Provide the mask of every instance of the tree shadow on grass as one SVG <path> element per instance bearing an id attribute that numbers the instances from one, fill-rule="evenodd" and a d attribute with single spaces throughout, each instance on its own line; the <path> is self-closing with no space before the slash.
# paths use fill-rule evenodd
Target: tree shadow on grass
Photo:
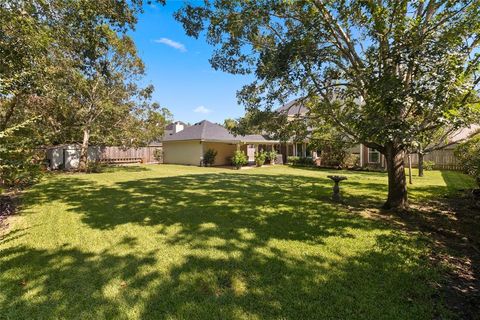
<path id="1" fill-rule="evenodd" d="M 378 236 L 379 251 L 373 250 L 359 256 L 345 257 L 339 261 L 308 255 L 293 257 L 279 250 L 274 249 L 267 255 L 259 253 L 251 248 L 243 249 L 237 257 L 214 259 L 204 256 L 189 256 L 185 262 L 171 270 L 169 279 L 158 286 L 145 309 L 141 317 L 153 318 L 155 314 L 161 313 L 173 318 L 187 318 L 193 314 L 202 319 L 233 319 L 247 317 L 257 317 L 261 319 L 302 319 L 355 318 L 359 319 L 386 318 L 427 318 L 434 313 L 430 299 L 434 291 L 424 283 L 431 276 L 422 266 L 420 259 L 406 265 L 404 260 L 413 258 L 411 241 L 397 236 Z M 165 301 L 166 296 L 172 297 Z"/>
<path id="2" fill-rule="evenodd" d="M 437 186 L 419 187 L 420 196 L 417 200 L 422 199 L 421 205 L 414 205 L 408 214 L 399 215 L 398 217 L 409 230 L 420 231 L 430 238 L 434 244 L 431 258 L 435 263 L 444 267 L 447 271 L 446 276 L 442 282 L 441 293 L 449 308 L 455 313 L 458 318 L 467 319 L 477 319 L 480 314 L 480 223 L 479 215 L 480 210 L 475 207 L 471 197 L 466 190 L 474 186 L 474 181 L 469 177 L 456 172 L 442 170 L 441 174 L 446 186 Z M 431 197 L 432 193 L 437 197 Z"/>
<path id="3" fill-rule="evenodd" d="M 215 258 L 201 253 L 190 255 L 170 268 L 167 273 L 154 270 L 158 257 L 154 252 L 137 255 L 115 255 L 107 250 L 97 254 L 82 252 L 68 245 L 54 250 L 42 250 L 26 247 L 12 248 L 5 251 L 1 259 L 0 286 L 4 298 L 0 300 L 1 315 L 7 318 L 75 318 L 210 319 L 237 319 L 250 318 L 273 319 L 349 318 L 366 319 L 379 318 L 420 319 L 431 318 L 435 312 L 431 301 L 433 290 L 426 284 L 431 276 L 425 267 L 422 256 L 415 253 L 422 244 L 418 240 L 398 234 L 376 236 L 377 247 L 357 255 L 343 256 L 339 253 L 333 257 L 305 254 L 293 256 L 277 248 L 260 248 L 253 242 L 244 247 L 237 247 L 238 255 Z"/>
<path id="4" fill-rule="evenodd" d="M 133 253 L 120 254 L 106 249 L 99 253 L 85 252 L 69 245 L 51 250 L 19 246 L 3 250 L 0 261 L 0 308 L 8 318 L 24 318 L 33 315 L 43 318 L 75 317 L 82 318 L 227 319 L 256 318 L 268 319 L 351 318 L 432 318 L 435 312 L 432 300 L 433 290 L 428 282 L 433 277 L 423 254 L 425 244 L 421 238 L 394 231 L 384 224 L 344 212 L 343 208 L 330 204 L 331 182 L 325 179 L 291 175 L 233 174 L 215 173 L 133 180 L 104 185 L 84 179 L 67 177 L 37 186 L 26 198 L 25 206 L 56 201 L 66 204 L 71 213 L 78 214 L 85 225 L 96 230 L 111 230 L 124 225 L 153 227 L 159 235 L 167 235 L 161 246 L 187 249 L 182 258 L 174 259 L 167 267 L 158 244 L 153 244 L 150 251 L 134 250 L 141 240 L 134 235 L 120 236 L 115 246 L 131 247 Z M 377 198 L 354 193 L 350 197 L 361 204 Z M 361 187 L 353 182 L 347 189 L 360 191 Z M 168 227 L 178 227 L 175 233 L 168 233 Z M 380 188 L 381 184 L 372 184 L 370 188 Z"/>
<path id="5" fill-rule="evenodd" d="M 140 274 L 140 270 L 145 266 L 151 266 L 156 262 L 151 253 L 140 258 L 132 255 L 117 256 L 105 251 L 99 254 L 87 253 L 65 245 L 61 248 L 54 250 L 42 250 L 22 246 L 3 250 L 0 262 L 0 286 L 2 293 L 0 303 L 1 317 L 8 319 L 19 319 L 36 318 L 41 319 L 76 318 L 80 319 L 93 318 L 118 318 L 124 314 L 120 307 L 125 301 L 113 303 L 109 297 L 113 297 L 130 285 L 138 292 L 142 284 L 159 275 L 155 272 L 148 274 Z"/>
<path id="6" fill-rule="evenodd" d="M 235 237 L 238 230 L 248 229 L 254 232 L 258 239 L 266 241 L 270 238 L 319 242 L 326 236 L 348 236 L 348 229 L 372 227 L 371 222 L 367 220 L 356 218 L 330 202 L 331 187 L 317 178 L 297 176 L 284 176 L 229 174 L 197 174 L 172 177 L 151 178 L 119 182 L 111 186 L 99 185 L 92 181 L 66 178 L 46 184 L 30 195 L 27 205 L 47 201 L 61 201 L 69 205 L 69 211 L 82 215 L 82 222 L 95 229 L 111 229 L 124 224 L 135 224 L 149 226 L 161 225 L 165 227 L 180 224 L 183 231 L 170 240 L 179 242 L 199 243 L 214 234 L 223 238 Z M 205 224 L 212 224 L 215 228 L 205 228 Z M 369 198 L 362 195 L 360 200 L 364 202 Z M 350 200 L 356 197 L 351 195 Z"/>
<path id="7" fill-rule="evenodd" d="M 111 165 L 103 168 L 103 172 L 130 172 L 143 172 L 152 171 L 152 169 L 146 166 L 132 165 L 119 165 L 115 166 Z"/>

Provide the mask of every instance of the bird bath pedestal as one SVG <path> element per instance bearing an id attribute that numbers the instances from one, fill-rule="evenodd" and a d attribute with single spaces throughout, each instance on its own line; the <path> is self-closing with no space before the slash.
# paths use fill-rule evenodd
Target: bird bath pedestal
<path id="1" fill-rule="evenodd" d="M 336 202 L 341 202 L 342 199 L 341 199 L 339 183 L 340 181 L 345 180 L 348 178 L 344 176 L 342 176 L 331 175 L 327 177 L 334 181 L 333 191 L 332 200 Z"/>

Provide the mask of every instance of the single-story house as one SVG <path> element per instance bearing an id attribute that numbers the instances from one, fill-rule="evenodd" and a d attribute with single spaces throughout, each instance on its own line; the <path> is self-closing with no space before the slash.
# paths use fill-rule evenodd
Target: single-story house
<path id="1" fill-rule="evenodd" d="M 254 162 L 254 152 L 257 150 L 279 150 L 280 146 L 280 141 L 272 140 L 266 136 L 260 135 L 246 135 L 244 136 L 231 134 L 226 128 L 218 124 L 203 120 L 176 133 L 165 136 L 163 140 L 163 162 L 169 164 L 201 165 L 203 160 L 203 156 L 208 149 L 212 149 L 218 152 L 213 165 L 230 165 L 230 159 L 236 150 L 241 150 L 247 155 L 250 162 Z"/>

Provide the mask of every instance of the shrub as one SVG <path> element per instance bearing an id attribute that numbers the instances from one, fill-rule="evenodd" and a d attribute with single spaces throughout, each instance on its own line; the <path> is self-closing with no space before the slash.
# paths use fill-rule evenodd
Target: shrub
<path id="1" fill-rule="evenodd" d="M 93 161 L 89 161 L 87 162 L 86 173 L 101 173 L 103 170 L 105 166 L 104 164 L 97 160 Z"/>
<path id="2" fill-rule="evenodd" d="M 360 168 L 360 171 L 375 172 L 386 172 L 386 168 L 382 167 L 381 164 L 367 164 L 362 168 Z"/>
<path id="3" fill-rule="evenodd" d="M 256 165 L 260 167 L 261 166 L 265 163 L 266 157 L 266 153 L 264 152 L 256 152 L 255 155 L 255 161 Z"/>
<path id="4" fill-rule="evenodd" d="M 43 151 L 36 150 L 34 146 L 34 139 L 32 139 L 32 133 L 31 129 L 33 121 L 25 121 L 25 122 L 0 132 L 0 185 L 7 189 L 12 188 L 22 189 L 36 182 L 40 179 L 42 173 L 41 164 L 44 160 L 44 155 Z"/>
<path id="5" fill-rule="evenodd" d="M 299 165 L 306 166 L 311 166 L 315 165 L 314 159 L 311 157 L 300 157 L 299 161 Z"/>
<path id="6" fill-rule="evenodd" d="M 160 163 L 164 162 L 163 161 L 163 149 L 159 148 L 154 150 L 154 159 Z"/>
<path id="7" fill-rule="evenodd" d="M 431 161 L 425 161 L 423 162 L 424 170 L 428 171 L 433 170 L 435 166 L 435 162 L 430 160 Z"/>
<path id="8" fill-rule="evenodd" d="M 348 149 L 336 148 L 328 148 L 326 151 L 322 152 L 321 158 L 322 160 L 322 164 L 326 166 L 335 167 L 345 168 L 352 167 L 359 165 L 359 156 L 351 153 Z"/>
<path id="9" fill-rule="evenodd" d="M 303 157 L 293 156 L 289 156 L 287 159 L 287 163 L 288 163 L 295 166 L 311 166 L 315 165 L 315 162 L 313 158 L 311 157 Z"/>
<path id="10" fill-rule="evenodd" d="M 277 152 L 275 150 L 271 150 L 273 151 L 266 152 L 266 160 L 268 160 L 272 165 L 275 164 L 276 159 L 277 155 Z"/>
<path id="11" fill-rule="evenodd" d="M 213 165 L 218 152 L 213 149 L 209 149 L 204 153 L 203 158 L 203 162 L 205 166 L 209 166 Z"/>
<path id="12" fill-rule="evenodd" d="M 22 189 L 35 183 L 39 180 L 42 174 L 41 167 L 34 162 L 31 163 L 20 160 L 19 161 L 11 162 L 7 165 L 3 164 L 0 165 L 0 184 L 7 188 L 15 188 Z"/>
<path id="13" fill-rule="evenodd" d="M 238 169 L 247 164 L 248 164 L 248 160 L 246 155 L 241 151 L 237 150 L 234 154 L 231 160 L 232 164 Z"/>
<path id="14" fill-rule="evenodd" d="M 350 154 L 343 159 L 343 163 L 341 165 L 342 168 L 350 168 L 359 167 L 360 165 L 360 156 L 356 154 Z"/>
<path id="15" fill-rule="evenodd" d="M 464 172 L 472 176 L 476 179 L 477 184 L 480 186 L 480 135 L 461 144 L 456 148 L 455 152 L 455 156 L 460 160 L 459 162 Z"/>
<path id="16" fill-rule="evenodd" d="M 292 165 L 296 165 L 298 162 L 300 158 L 301 157 L 295 156 L 288 156 L 287 159 L 287 163 Z"/>

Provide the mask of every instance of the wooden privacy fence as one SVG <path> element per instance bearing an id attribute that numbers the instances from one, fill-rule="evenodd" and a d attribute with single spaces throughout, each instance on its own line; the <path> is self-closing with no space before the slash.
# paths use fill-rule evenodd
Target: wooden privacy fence
<path id="1" fill-rule="evenodd" d="M 106 147 L 100 147 L 100 161 L 108 163 L 132 163 L 136 162 L 147 163 L 155 163 L 162 162 L 162 159 L 155 159 L 155 150 L 162 150 L 162 146 L 151 146 L 136 148 L 132 148 L 124 149 L 120 147 L 112 146 Z"/>
<path id="2" fill-rule="evenodd" d="M 460 170 L 462 169 L 459 163 L 459 160 L 455 157 L 453 149 L 445 149 L 441 150 L 437 150 L 427 154 L 424 157 L 424 161 L 434 161 L 434 169 L 453 170 Z M 418 165 L 418 154 L 412 154 L 411 156 L 412 162 L 412 166 L 417 167 Z"/>

